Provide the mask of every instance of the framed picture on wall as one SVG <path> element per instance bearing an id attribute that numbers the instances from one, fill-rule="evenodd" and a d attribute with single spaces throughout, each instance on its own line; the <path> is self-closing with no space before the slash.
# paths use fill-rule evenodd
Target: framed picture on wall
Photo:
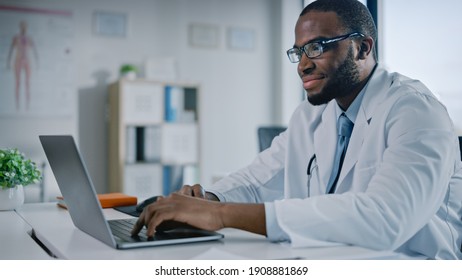
<path id="1" fill-rule="evenodd" d="M 96 11 L 94 14 L 94 30 L 96 35 L 114 37 L 127 37 L 127 20 L 128 16 L 124 13 L 109 12 L 101 11 Z"/>
<path id="2" fill-rule="evenodd" d="M 189 25 L 188 35 L 189 33 L 189 39 L 190 45 L 194 47 L 207 48 L 219 48 L 220 31 L 217 25 L 201 23 L 193 23 Z"/>

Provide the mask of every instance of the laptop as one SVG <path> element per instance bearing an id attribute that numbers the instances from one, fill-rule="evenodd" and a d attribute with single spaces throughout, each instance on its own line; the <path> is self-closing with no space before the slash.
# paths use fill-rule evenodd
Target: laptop
<path id="1" fill-rule="evenodd" d="M 130 232 L 137 218 L 133 218 L 117 220 L 106 220 L 92 182 L 82 157 L 72 136 L 68 135 L 44 135 L 39 137 L 41 143 L 60 190 L 66 202 L 68 210 L 74 225 L 79 229 L 106 244 L 117 249 L 124 249 L 186 243 L 218 240 L 224 237 L 222 234 L 190 227 L 180 227 L 156 233 L 153 237 L 147 238 L 145 229 L 137 236 L 131 236 Z"/>

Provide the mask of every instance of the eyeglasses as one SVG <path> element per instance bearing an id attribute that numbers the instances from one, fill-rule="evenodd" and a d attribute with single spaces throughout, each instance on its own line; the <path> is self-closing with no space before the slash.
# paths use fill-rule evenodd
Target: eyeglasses
<path id="1" fill-rule="evenodd" d="M 361 33 L 357 32 L 353 32 L 348 34 L 320 41 L 308 43 L 301 47 L 295 47 L 287 50 L 287 54 L 289 59 L 291 63 L 297 63 L 300 61 L 303 54 L 302 51 L 306 54 L 308 58 L 314 58 L 318 57 L 323 54 L 324 48 L 327 45 L 336 42 L 355 37 L 366 37 Z"/>

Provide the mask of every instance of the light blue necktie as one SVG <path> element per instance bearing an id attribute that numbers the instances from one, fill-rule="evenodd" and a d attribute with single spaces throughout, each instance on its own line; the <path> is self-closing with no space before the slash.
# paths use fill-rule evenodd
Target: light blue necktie
<path id="1" fill-rule="evenodd" d="M 353 128 L 354 124 L 348 119 L 343 112 L 338 119 L 338 139 L 334 161 L 334 165 L 329 181 L 327 191 L 329 193 L 334 193 L 336 188 L 336 183 L 337 183 L 342 166 L 343 162 L 347 149 L 349 141 Z"/>

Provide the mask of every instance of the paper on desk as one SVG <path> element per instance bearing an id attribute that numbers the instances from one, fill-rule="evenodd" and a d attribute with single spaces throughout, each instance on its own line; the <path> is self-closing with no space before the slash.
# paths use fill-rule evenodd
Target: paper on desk
<path id="1" fill-rule="evenodd" d="M 243 256 L 230 253 L 226 251 L 215 248 L 211 248 L 206 251 L 192 258 L 194 260 L 245 260 L 250 259 Z"/>

